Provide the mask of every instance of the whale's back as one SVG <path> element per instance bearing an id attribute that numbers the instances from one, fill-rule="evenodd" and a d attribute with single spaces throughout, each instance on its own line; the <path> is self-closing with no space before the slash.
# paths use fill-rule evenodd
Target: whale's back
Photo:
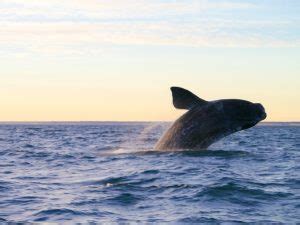
<path id="1" fill-rule="evenodd" d="M 159 150 L 163 150 L 186 149 L 205 149 L 211 144 L 215 141 L 225 136 L 230 133 L 230 127 L 228 127 L 228 123 L 226 121 L 226 116 L 223 112 L 221 108 L 217 108 L 221 105 L 218 103 L 209 103 L 204 106 L 199 106 L 195 107 L 187 112 L 178 119 L 173 124 L 161 138 L 156 145 L 155 149 Z"/>

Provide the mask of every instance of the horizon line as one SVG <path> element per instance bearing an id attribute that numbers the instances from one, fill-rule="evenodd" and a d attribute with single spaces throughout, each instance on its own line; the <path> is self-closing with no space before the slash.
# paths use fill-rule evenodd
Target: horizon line
<path id="1" fill-rule="evenodd" d="M 67 121 L 69 120 L 44 120 L 39 120 L 37 121 L 0 121 L 0 125 L 2 123 L 98 123 L 96 122 L 101 123 L 133 123 L 142 122 L 140 123 L 147 122 L 151 122 L 155 123 L 155 122 L 159 123 L 170 122 L 174 122 L 175 120 L 133 120 L 73 120 Z M 300 123 L 300 121 L 261 121 L 263 122 L 258 122 L 261 123 Z"/>

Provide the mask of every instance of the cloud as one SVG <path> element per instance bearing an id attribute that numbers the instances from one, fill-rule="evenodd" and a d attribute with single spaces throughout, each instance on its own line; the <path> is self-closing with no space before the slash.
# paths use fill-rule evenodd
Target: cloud
<path id="1" fill-rule="evenodd" d="M 127 16 L 142 15 L 152 14 L 157 15 L 172 13 L 189 13 L 195 11 L 211 9 L 242 9 L 254 7 L 256 6 L 252 3 L 240 1 L 240 2 L 231 1 L 209 0 L 187 0 L 179 1 L 169 0 L 165 1 L 153 0 L 114 0 L 112 1 L 102 0 L 47 0 L 43 1 L 29 0 L 1 0 L 1 5 L 8 9 L 36 9 L 36 14 L 39 10 L 44 9 L 57 10 L 61 9 L 68 10 L 77 10 L 88 13 L 107 13 L 111 16 L 111 13 L 119 13 Z"/>
<path id="2" fill-rule="evenodd" d="M 91 22 L 107 20 L 147 20 L 152 19 L 157 20 L 177 18 L 181 16 L 195 16 L 202 12 L 209 10 L 229 10 L 244 9 L 254 7 L 254 5 L 249 3 L 243 3 L 237 2 L 200 0 L 178 1 L 171 0 L 167 1 L 157 1 L 141 0 L 137 1 L 129 0 L 115 0 L 111 1 L 95 0 L 60 0 L 62 1 L 54 0 L 50 1 L 20 0 L 2 0 L 0 4 L 0 21 L 6 22 L 9 21 L 17 22 L 15 21 L 46 22 L 86 21 Z"/>
<path id="3" fill-rule="evenodd" d="M 241 10 L 254 10 L 259 7 L 248 1 L 234 1 L 198 0 L 180 1 L 118 0 L 111 1 L 95 0 L 47 0 L 43 1 L 31 0 L 2 0 L 0 4 L 0 44 L 4 50 L 2 54 L 9 52 L 37 52 L 51 54 L 64 53 L 69 54 L 99 52 L 96 49 L 104 45 L 169 45 L 203 47 L 249 47 L 272 46 L 299 46 L 299 39 L 287 39 L 280 36 L 277 30 L 284 30 L 286 26 L 293 28 L 298 26 L 297 20 L 279 20 L 275 18 L 265 19 L 257 19 L 254 14 L 248 19 L 237 19 L 233 16 Z"/>

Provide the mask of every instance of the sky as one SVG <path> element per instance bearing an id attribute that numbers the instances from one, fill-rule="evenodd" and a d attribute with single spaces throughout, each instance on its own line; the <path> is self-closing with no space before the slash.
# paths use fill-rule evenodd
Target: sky
<path id="1" fill-rule="evenodd" d="M 268 121 L 300 121 L 300 0 L 292 0 L 135 0 L 0 0 L 0 106 L 0 121 L 170 121 L 175 119 L 185 111 L 173 109 L 170 86 L 180 86 L 192 91 L 200 97 L 207 100 L 230 98 L 237 98 L 261 103 L 265 106 L 268 116 Z"/>

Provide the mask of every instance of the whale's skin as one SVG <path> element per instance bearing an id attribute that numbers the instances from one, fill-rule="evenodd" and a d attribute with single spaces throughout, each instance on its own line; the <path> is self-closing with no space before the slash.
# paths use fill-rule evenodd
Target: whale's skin
<path id="1" fill-rule="evenodd" d="M 236 99 L 226 99 L 224 100 L 212 101 L 202 105 L 196 105 L 179 118 L 173 124 L 165 133 L 155 146 L 155 150 L 182 150 L 186 149 L 193 150 L 205 150 L 213 143 L 231 134 L 241 130 L 247 129 L 256 125 L 257 123 L 266 118 L 266 114 L 262 105 L 257 103 L 252 103 L 248 101 Z"/>

